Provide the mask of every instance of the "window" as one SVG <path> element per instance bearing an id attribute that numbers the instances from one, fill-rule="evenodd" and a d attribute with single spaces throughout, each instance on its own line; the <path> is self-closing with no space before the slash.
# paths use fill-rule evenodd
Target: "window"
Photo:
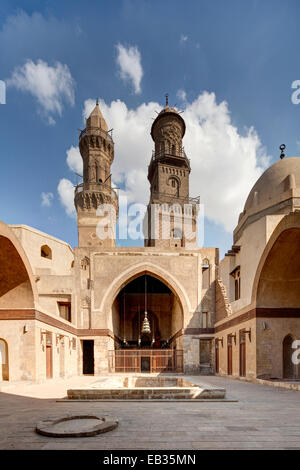
<path id="1" fill-rule="evenodd" d="M 205 258 L 202 263 L 202 288 L 205 289 L 209 288 L 210 282 L 210 267 L 209 260 L 206 258 Z"/>
<path id="2" fill-rule="evenodd" d="M 52 259 L 52 251 L 50 247 L 46 245 L 43 245 L 41 248 L 41 257 L 45 258 Z"/>
<path id="3" fill-rule="evenodd" d="M 240 299 L 241 295 L 241 281 L 240 270 L 240 266 L 236 267 L 231 273 L 232 278 L 233 276 L 234 282 L 234 300 L 236 300 Z"/>
<path id="4" fill-rule="evenodd" d="M 59 313 L 60 317 L 70 322 L 71 322 L 71 302 L 58 302 Z"/>

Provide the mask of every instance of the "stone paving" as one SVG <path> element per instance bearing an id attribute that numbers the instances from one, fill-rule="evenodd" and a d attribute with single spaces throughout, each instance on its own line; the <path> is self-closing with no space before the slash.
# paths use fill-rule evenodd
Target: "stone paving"
<path id="1" fill-rule="evenodd" d="M 68 387 L 90 382 L 96 378 L 86 377 L 74 378 L 68 381 L 61 381 L 57 384 L 51 381 L 45 384 L 27 386 L 25 393 L 20 385 L 5 393 L 0 393 L 0 449 L 113 449 L 147 449 L 151 450 L 182 449 L 300 449 L 300 392 L 244 382 L 221 377 L 193 377 L 194 381 L 204 382 L 210 385 L 227 388 L 227 398 L 235 399 L 239 402 L 156 402 L 150 401 L 128 402 L 56 402 L 54 395 L 61 399 Z M 74 412 L 79 413 L 92 413 L 118 418 L 120 426 L 112 432 L 93 437 L 81 438 L 50 438 L 38 435 L 34 430 L 36 423 L 40 420 Z"/>

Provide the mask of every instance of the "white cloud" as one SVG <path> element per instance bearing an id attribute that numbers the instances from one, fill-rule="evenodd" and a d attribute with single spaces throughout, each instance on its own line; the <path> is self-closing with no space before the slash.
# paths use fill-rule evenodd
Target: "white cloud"
<path id="1" fill-rule="evenodd" d="M 184 117 L 186 124 L 186 134 L 183 141 L 187 155 L 191 159 L 190 196 L 201 196 L 201 202 L 205 204 L 205 215 L 213 221 L 222 225 L 228 232 L 236 225 L 239 213 L 242 209 L 247 196 L 252 186 L 268 163 L 268 158 L 257 134 L 254 128 L 247 129 L 242 133 L 232 124 L 227 102 L 216 103 L 215 93 L 204 92 L 191 103 L 186 103 Z M 149 184 L 147 178 L 147 167 L 150 161 L 153 147 L 153 142 L 149 133 L 152 121 L 160 107 L 158 103 L 151 102 L 142 104 L 135 109 L 128 109 L 124 102 L 117 100 L 107 104 L 100 100 L 100 107 L 109 127 L 114 127 L 115 157 L 112 169 L 114 181 L 124 187 L 124 192 L 131 201 L 147 203 L 149 199 Z M 95 104 L 95 100 L 86 100 L 84 108 L 84 117 L 88 116 Z"/>
<path id="2" fill-rule="evenodd" d="M 67 157 L 66 161 L 71 171 L 72 171 L 81 175 L 83 174 L 83 161 L 79 151 L 78 147 L 71 146 L 67 151 Z"/>
<path id="3" fill-rule="evenodd" d="M 44 207 L 50 207 L 52 205 L 52 201 L 54 197 L 53 193 L 49 192 L 48 193 L 42 192 L 41 195 L 41 200 L 42 198 L 41 205 Z"/>
<path id="4" fill-rule="evenodd" d="M 141 93 L 141 87 L 140 85 L 143 74 L 143 69 L 141 63 L 141 55 L 136 45 L 127 48 L 120 43 L 116 46 L 118 54 L 116 60 L 116 61 L 120 69 L 120 75 L 122 80 L 132 82 L 135 94 Z"/>
<path id="5" fill-rule="evenodd" d="M 45 61 L 39 60 L 35 63 L 31 60 L 27 60 L 23 66 L 16 67 L 13 72 L 10 79 L 7 80 L 7 84 L 21 91 L 30 93 L 37 100 L 41 114 L 46 117 L 50 125 L 56 124 L 53 115 L 57 114 L 61 116 L 63 108 L 63 104 L 67 103 L 73 106 L 75 102 L 74 95 L 74 81 L 67 65 L 56 62 L 54 67 L 48 65 Z"/>
<path id="6" fill-rule="evenodd" d="M 181 34 L 180 38 L 180 42 L 183 43 L 187 41 L 188 40 L 188 36 L 183 34 Z"/>
<path id="7" fill-rule="evenodd" d="M 72 217 L 75 215 L 74 196 L 74 187 L 71 181 L 65 178 L 62 178 L 59 182 L 57 189 L 59 194 L 60 200 L 65 209 L 67 214 Z"/>
<path id="8" fill-rule="evenodd" d="M 179 89 L 176 94 L 177 97 L 184 103 L 186 102 L 187 94 L 186 96 L 186 91 L 183 89 Z"/>

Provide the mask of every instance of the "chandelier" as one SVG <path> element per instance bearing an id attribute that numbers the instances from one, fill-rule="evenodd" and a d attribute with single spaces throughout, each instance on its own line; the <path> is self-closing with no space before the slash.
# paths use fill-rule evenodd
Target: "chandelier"
<path id="1" fill-rule="evenodd" d="M 143 335 L 144 334 L 148 334 L 151 333 L 150 325 L 147 315 L 147 311 L 145 311 L 145 314 L 143 322 L 141 331 Z"/>
<path id="2" fill-rule="evenodd" d="M 145 275 L 145 306 L 144 319 L 142 325 L 141 333 L 144 334 L 150 334 L 151 332 L 151 330 L 149 320 L 147 314 L 147 275 Z"/>

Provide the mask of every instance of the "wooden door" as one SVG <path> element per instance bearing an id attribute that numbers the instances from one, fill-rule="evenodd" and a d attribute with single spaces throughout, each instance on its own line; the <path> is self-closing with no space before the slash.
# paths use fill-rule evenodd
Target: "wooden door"
<path id="1" fill-rule="evenodd" d="M 227 371 L 228 375 L 232 375 L 232 338 L 230 337 L 228 337 L 227 352 Z"/>
<path id="2" fill-rule="evenodd" d="M 48 379 L 52 378 L 53 374 L 52 355 L 52 345 L 46 345 L 46 378 Z"/>
<path id="3" fill-rule="evenodd" d="M 246 346 L 245 335 L 242 331 L 242 333 L 240 333 L 240 376 L 242 376 L 242 377 L 246 376 Z"/>

